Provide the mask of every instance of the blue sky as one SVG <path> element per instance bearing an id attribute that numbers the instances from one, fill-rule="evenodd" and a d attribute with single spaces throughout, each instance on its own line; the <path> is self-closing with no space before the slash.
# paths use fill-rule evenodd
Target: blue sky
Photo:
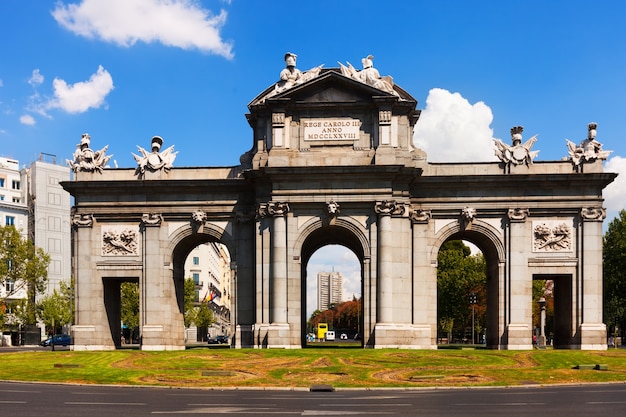
<path id="1" fill-rule="evenodd" d="M 610 221 L 626 202 L 626 143 L 623 139 L 626 89 L 626 2 L 620 0 L 590 1 L 393 1 L 324 1 L 124 0 L 1 0 L 0 5 L 0 156 L 15 158 L 25 165 L 43 153 L 55 154 L 60 162 L 70 158 L 83 133 L 90 133 L 94 150 L 106 145 L 119 167 L 135 167 L 136 144 L 149 149 L 151 136 L 159 135 L 179 152 L 173 166 L 225 166 L 238 164 L 239 156 L 252 147 L 252 132 L 246 121 L 247 104 L 260 92 L 277 81 L 287 50 L 298 54 L 298 68 L 305 70 L 321 64 L 332 68 L 349 61 L 360 68 L 360 59 L 372 53 L 376 68 L 418 99 L 418 108 L 425 110 L 416 129 L 416 142 L 426 150 L 430 161 L 493 161 L 493 137 L 510 144 L 510 127 L 523 125 L 525 140 L 538 133 L 533 150 L 541 150 L 536 160 L 559 160 L 567 155 L 566 138 L 578 143 L 586 137 L 588 122 L 598 122 L 597 138 L 611 154 L 605 170 L 624 173 L 604 191 Z"/>

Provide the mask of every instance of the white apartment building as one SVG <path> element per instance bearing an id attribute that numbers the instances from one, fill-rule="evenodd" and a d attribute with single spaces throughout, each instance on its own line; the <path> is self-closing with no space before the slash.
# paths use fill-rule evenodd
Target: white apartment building
<path id="1" fill-rule="evenodd" d="M 28 234 L 28 207 L 26 200 L 19 168 L 19 161 L 8 158 L 0 157 L 0 226 L 14 225 L 20 231 L 25 239 Z M 14 301 L 20 300 L 26 298 L 26 289 L 19 283 L 8 281 L 2 280 L 4 285 L 0 286 L 0 299 L 4 300 L 6 307 L 6 313 L 11 314 L 12 310 L 11 306 Z"/>
<path id="2" fill-rule="evenodd" d="M 322 311 L 328 309 L 333 304 L 343 302 L 343 275 L 339 272 L 332 272 L 320 272 L 317 274 L 318 284 L 318 310 Z"/>
<path id="3" fill-rule="evenodd" d="M 22 183 L 25 184 L 24 191 L 29 209 L 29 217 L 28 234 L 36 246 L 42 248 L 50 257 L 50 264 L 48 270 L 48 287 L 43 295 L 51 294 L 54 290 L 58 290 L 62 280 L 68 283 L 71 278 L 71 226 L 70 221 L 71 199 L 70 194 L 61 187 L 60 182 L 71 180 L 69 167 L 56 164 L 56 156 L 42 154 L 39 159 L 31 163 L 29 167 L 21 170 Z"/>
<path id="4" fill-rule="evenodd" d="M 230 256 L 225 246 L 217 243 L 207 243 L 195 247 L 187 257 L 185 264 L 185 277 L 193 278 L 196 285 L 196 301 L 200 303 L 207 302 L 213 313 L 215 322 L 208 331 L 209 336 L 224 335 L 230 335 L 231 285 Z"/>
<path id="5" fill-rule="evenodd" d="M 51 259 L 48 271 L 48 287 L 44 294 L 40 294 L 39 297 L 52 293 L 54 289 L 58 289 L 61 281 L 69 282 L 71 275 L 71 258 L 70 195 L 60 186 L 60 182 L 70 180 L 70 168 L 56 164 L 56 159 L 53 155 L 41 154 L 40 158 L 27 166 L 20 168 L 19 161 L 10 158 L 0 157 L 0 226 L 15 225 L 25 238 L 31 239 L 35 245 L 49 254 Z M 26 298 L 26 289 L 18 283 L 6 282 L 0 289 L 0 299 L 4 299 L 9 315 L 11 311 L 10 305 L 12 301 Z"/>

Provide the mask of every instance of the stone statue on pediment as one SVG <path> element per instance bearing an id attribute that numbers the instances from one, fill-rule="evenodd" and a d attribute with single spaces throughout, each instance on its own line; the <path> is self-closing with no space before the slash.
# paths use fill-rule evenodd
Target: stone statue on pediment
<path id="1" fill-rule="evenodd" d="M 73 172 L 102 172 L 108 162 L 113 155 L 106 156 L 108 145 L 98 151 L 95 151 L 90 148 L 90 135 L 86 133 L 82 135 L 81 140 L 76 149 L 73 155 L 74 160 L 65 160 Z"/>
<path id="2" fill-rule="evenodd" d="M 570 160 L 577 166 L 585 162 L 592 162 L 598 159 L 602 160 L 606 160 L 612 151 L 604 151 L 602 148 L 602 144 L 595 140 L 596 136 L 597 123 L 588 123 L 588 137 L 584 140 L 578 146 L 574 143 L 567 139 L 566 140 Z"/>
<path id="3" fill-rule="evenodd" d="M 163 143 L 163 139 L 157 135 L 152 138 L 152 152 L 148 152 L 139 146 L 137 147 L 142 156 L 132 154 L 138 165 L 136 172 L 136 174 L 142 174 L 147 170 L 152 172 L 162 170 L 169 171 L 173 166 L 173 162 L 178 152 L 174 152 L 174 146 L 173 145 L 160 152 Z"/>
<path id="4" fill-rule="evenodd" d="M 284 56 L 284 59 L 287 67 L 280 72 L 280 79 L 276 84 L 272 96 L 279 93 L 310 80 L 318 76 L 323 66 L 321 65 L 313 68 L 305 72 L 300 71 L 296 66 L 297 55 L 288 51 Z"/>
<path id="5" fill-rule="evenodd" d="M 495 149 L 495 154 L 500 160 L 506 164 L 521 165 L 529 165 L 533 163 L 533 159 L 538 155 L 539 151 L 532 151 L 530 150 L 536 141 L 538 135 L 535 135 L 523 144 L 522 139 L 523 126 L 516 126 L 511 129 L 512 145 L 507 145 L 498 139 L 494 139 Z"/>
<path id="6" fill-rule="evenodd" d="M 373 56 L 369 55 L 361 60 L 363 68 L 361 71 L 356 70 L 349 62 L 344 66 L 340 61 L 339 63 L 342 75 L 349 77 L 376 88 L 391 94 L 398 95 L 393 88 L 394 84 L 392 76 L 386 76 L 382 77 L 377 69 L 373 65 Z"/>

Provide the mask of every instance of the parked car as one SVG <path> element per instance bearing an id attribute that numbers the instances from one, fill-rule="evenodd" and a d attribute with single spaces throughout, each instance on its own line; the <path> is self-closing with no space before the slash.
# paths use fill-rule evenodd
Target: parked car
<path id="1" fill-rule="evenodd" d="M 69 335 L 65 334 L 57 334 L 41 342 L 40 345 L 46 347 L 54 345 L 57 346 L 69 346 L 71 343 L 71 338 Z"/>
<path id="2" fill-rule="evenodd" d="M 228 336 L 223 335 L 219 335 L 215 337 L 210 337 L 208 340 L 208 344 L 227 344 L 228 342 Z"/>

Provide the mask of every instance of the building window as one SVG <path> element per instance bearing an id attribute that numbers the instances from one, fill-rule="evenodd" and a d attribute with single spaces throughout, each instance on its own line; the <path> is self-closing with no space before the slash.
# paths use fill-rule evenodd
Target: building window
<path id="1" fill-rule="evenodd" d="M 20 190 L 20 181 L 14 180 L 12 182 L 12 189 L 16 190 Z"/>
<path id="2" fill-rule="evenodd" d="M 4 195 L 0 195 L 0 201 L 4 201 L 5 197 Z"/>
<path id="3" fill-rule="evenodd" d="M 12 199 L 13 203 L 20 203 L 20 200 L 22 200 L 18 197 L 13 197 Z"/>
<path id="4" fill-rule="evenodd" d="M 199 273 L 193 273 L 193 280 L 195 285 L 199 285 Z"/>
<path id="5" fill-rule="evenodd" d="M 56 193 L 48 193 L 48 203 L 51 205 L 61 205 L 61 198 L 60 194 Z"/>
<path id="6" fill-rule="evenodd" d="M 5 186 L 5 178 L 0 178 L 0 188 L 4 188 Z"/>
<path id="7" fill-rule="evenodd" d="M 5 225 L 8 226 L 15 226 L 15 217 L 13 216 L 6 216 L 5 221 Z"/>
<path id="8" fill-rule="evenodd" d="M 10 295 L 11 294 L 14 292 L 14 281 L 9 279 L 5 281 L 5 287 L 6 293 Z"/>
<path id="9" fill-rule="evenodd" d="M 52 216 L 48 218 L 48 230 L 53 231 L 60 231 L 61 229 L 61 218 L 59 217 Z"/>
<path id="10" fill-rule="evenodd" d="M 199 265 L 199 257 L 193 257 L 193 265 Z"/>

